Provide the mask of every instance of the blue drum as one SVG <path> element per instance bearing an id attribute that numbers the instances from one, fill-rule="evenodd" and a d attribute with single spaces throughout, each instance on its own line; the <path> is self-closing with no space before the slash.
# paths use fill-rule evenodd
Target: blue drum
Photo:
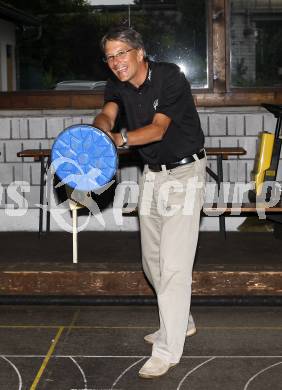
<path id="1" fill-rule="evenodd" d="M 117 148 L 111 138 L 104 132 L 99 129 L 87 124 L 72 125 L 61 132 L 54 142 L 51 153 L 51 164 L 61 182 L 78 191 L 94 191 L 102 188 L 111 181 L 115 174 L 118 166 Z"/>

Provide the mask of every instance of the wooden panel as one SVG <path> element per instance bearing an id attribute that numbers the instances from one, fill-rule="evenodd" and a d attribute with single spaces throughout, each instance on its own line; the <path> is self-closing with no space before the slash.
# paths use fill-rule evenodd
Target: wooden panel
<path id="1" fill-rule="evenodd" d="M 229 156 L 237 156 L 246 154 L 246 150 L 241 147 L 213 147 L 209 148 L 205 148 L 207 156 L 214 156 L 221 155 L 226 158 Z M 43 156 L 48 157 L 51 151 L 50 149 L 27 149 L 17 153 L 17 157 L 31 157 L 38 158 Z M 129 162 L 133 158 L 135 163 L 136 149 L 134 148 L 130 149 L 118 149 L 118 154 L 123 157 L 129 159 Z"/>
<path id="2" fill-rule="evenodd" d="M 29 92 L 0 92 L 0 109 L 100 109 L 103 105 L 103 94 L 99 93 L 79 92 L 74 93 L 58 91 L 45 91 Z M 261 103 L 281 104 L 282 98 L 282 91 L 274 90 L 272 91 L 243 92 L 239 91 L 228 93 L 195 93 L 193 94 L 195 102 L 198 107 L 214 107 L 237 106 L 260 106 Z"/>
<path id="3" fill-rule="evenodd" d="M 103 95 L 99 94 L 90 94 L 86 95 L 73 95 L 71 100 L 71 104 L 73 108 L 74 107 L 78 109 L 83 109 L 88 108 L 93 109 L 98 108 L 102 108 L 104 102 L 103 99 Z"/>
<path id="4" fill-rule="evenodd" d="M 220 92 L 225 92 L 226 88 L 226 75 L 225 66 L 226 62 L 225 29 L 225 0 L 214 0 L 213 3 L 212 17 L 213 25 L 213 67 L 214 91 L 215 93 Z"/>
<path id="5" fill-rule="evenodd" d="M 135 296 L 152 296 L 153 293 L 141 271 L 77 271 L 28 271 L 16 271 L 10 272 L 4 271 L 0 272 L 0 294 L 5 295 L 60 295 L 119 296 L 124 296 L 128 295 Z M 282 287 L 281 283 L 282 271 L 255 271 L 195 271 L 193 274 L 193 284 L 192 293 L 199 296 L 258 295 L 282 295 Z"/>
<path id="6" fill-rule="evenodd" d="M 224 296 L 233 295 L 282 295 L 282 289 L 281 280 L 282 272 L 249 271 L 219 272 L 220 271 L 208 272 L 205 271 L 201 272 L 195 272 L 193 276 L 193 294 L 198 295 L 226 295 Z"/>
<path id="7" fill-rule="evenodd" d="M 281 104 L 282 98 L 282 91 L 258 91 L 254 92 L 248 91 L 235 91 L 231 93 L 209 93 L 193 94 L 195 102 L 198 107 L 215 107 L 238 106 L 259 106 L 263 103 Z"/>
<path id="8" fill-rule="evenodd" d="M 270 214 L 268 213 L 273 213 L 277 214 L 282 212 L 282 206 L 280 202 L 276 205 L 272 207 L 269 207 L 267 202 L 265 203 L 250 203 L 238 205 L 234 204 L 218 205 L 211 205 L 205 204 L 202 212 L 208 216 L 216 215 L 229 214 L 240 215 L 246 213 L 252 213 L 256 214 L 265 213 Z"/>
<path id="9" fill-rule="evenodd" d="M 280 202 L 275 206 L 269 207 L 266 203 L 264 207 L 263 204 L 247 203 L 249 204 L 243 204 L 239 205 L 233 204 L 234 205 L 228 204 L 224 205 L 210 204 L 204 204 L 202 211 L 203 216 L 210 216 L 214 217 L 222 215 L 235 216 L 242 216 L 250 214 L 258 215 L 271 214 L 278 214 L 282 213 L 282 206 Z M 123 216 L 138 216 L 138 212 L 137 208 L 133 207 L 124 207 L 123 210 Z"/>
<path id="10" fill-rule="evenodd" d="M 114 271 L 97 272 L 93 271 L 81 272 L 72 271 L 60 272 L 56 271 L 48 272 L 43 271 L 37 272 L 31 272 L 22 271 L 18 272 L 0 272 L 0 294 L 33 294 L 80 295 L 152 295 L 152 291 L 146 281 L 141 271 L 122 271 L 118 272 Z"/>
<path id="11" fill-rule="evenodd" d="M 101 108 L 103 105 L 103 95 L 100 93 L 94 93 L 50 91 L 27 91 L 21 92 L 0 93 L 0 109 L 84 109 L 91 108 L 89 109 Z"/>
<path id="12" fill-rule="evenodd" d="M 41 157 L 49 157 L 51 153 L 51 149 L 27 149 L 17 153 L 17 156 L 25 158 L 26 157 L 32 157 L 36 159 L 38 159 Z"/>

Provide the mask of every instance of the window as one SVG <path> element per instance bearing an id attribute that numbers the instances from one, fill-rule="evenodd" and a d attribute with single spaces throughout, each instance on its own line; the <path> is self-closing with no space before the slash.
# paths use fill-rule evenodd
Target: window
<path id="1" fill-rule="evenodd" d="M 7 44 L 6 47 L 6 57 L 7 75 L 7 91 L 12 91 L 13 89 L 13 79 L 14 75 L 13 68 L 13 54 L 12 49 L 13 51 L 12 45 Z"/>
<path id="2" fill-rule="evenodd" d="M 147 8 L 143 5 L 140 10 L 133 10 L 131 14 L 131 21 L 132 26 L 142 33 L 147 50 L 150 57 L 155 60 L 173 62 L 178 64 L 187 77 L 194 88 L 204 88 L 208 86 L 208 66 L 207 43 L 207 6 L 204 0 L 184 0 L 180 1 L 162 1 L 148 2 Z"/>
<path id="3" fill-rule="evenodd" d="M 231 87 L 282 87 L 282 0 L 231 0 L 230 34 L 231 62 Z"/>
<path id="4" fill-rule="evenodd" d="M 72 80 L 89 80 L 93 81 L 106 80 L 109 74 L 109 70 L 102 60 L 102 54 L 99 47 L 99 41 L 109 28 L 115 25 L 131 26 L 140 32 L 143 36 L 147 52 L 150 58 L 162 61 L 170 61 L 179 65 L 189 80 L 193 88 L 208 88 L 208 60 L 207 51 L 208 21 L 207 0 L 161 0 L 149 1 L 135 0 L 133 5 L 95 6 L 77 12 L 65 13 L 54 9 L 51 14 L 37 10 L 41 15 L 42 27 L 42 34 L 38 40 L 18 36 L 20 59 L 21 89 L 53 89 L 58 82 Z"/>

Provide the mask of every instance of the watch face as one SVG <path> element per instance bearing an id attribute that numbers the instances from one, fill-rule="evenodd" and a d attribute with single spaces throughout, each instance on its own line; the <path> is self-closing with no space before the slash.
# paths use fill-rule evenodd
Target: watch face
<path id="1" fill-rule="evenodd" d="M 127 133 L 126 129 L 121 129 L 120 133 L 123 140 L 123 145 L 127 144 L 128 140 Z"/>

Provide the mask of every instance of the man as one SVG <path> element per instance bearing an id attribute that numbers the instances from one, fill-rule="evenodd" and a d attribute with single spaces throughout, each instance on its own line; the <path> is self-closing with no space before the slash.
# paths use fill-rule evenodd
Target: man
<path id="1" fill-rule="evenodd" d="M 106 61 L 113 74 L 113 78 L 108 81 L 105 92 L 105 105 L 94 121 L 94 126 L 106 131 L 112 138 L 117 146 L 137 146 L 145 165 L 140 188 L 139 213 L 142 250 L 142 260 L 144 272 L 155 290 L 158 301 L 160 328 L 156 333 L 145 336 L 145 340 L 153 344 L 152 356 L 139 371 L 140 376 L 146 378 L 154 378 L 165 374 L 170 368 L 178 363 L 182 355 L 186 335 L 194 334 L 196 330 L 191 316 L 189 317 L 191 294 L 192 270 L 198 237 L 200 212 L 203 204 L 203 185 L 205 174 L 206 156 L 203 148 L 204 138 L 188 82 L 177 65 L 150 61 L 146 57 L 141 35 L 132 29 L 121 28 L 110 31 L 101 41 Z M 120 110 L 124 110 L 127 120 L 128 132 L 124 129 L 119 133 L 111 133 Z"/>

